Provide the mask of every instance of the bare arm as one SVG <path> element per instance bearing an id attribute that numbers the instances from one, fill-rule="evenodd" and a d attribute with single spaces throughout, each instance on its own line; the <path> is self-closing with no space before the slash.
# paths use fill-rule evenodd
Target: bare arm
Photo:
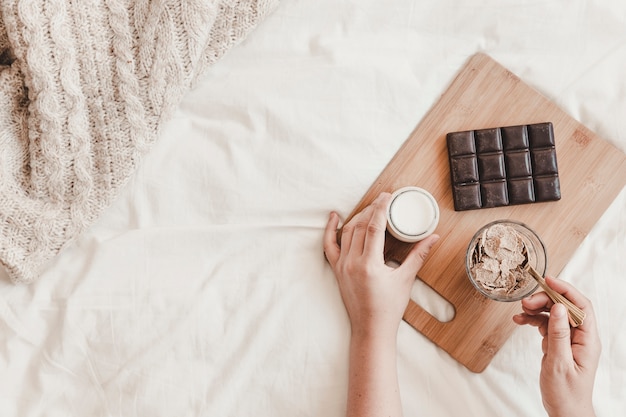
<path id="1" fill-rule="evenodd" d="M 400 267 L 394 268 L 386 266 L 383 255 L 386 223 L 386 209 L 390 195 L 384 192 L 369 206 L 355 216 L 344 226 L 340 246 L 336 243 L 336 232 L 339 222 L 339 216 L 332 212 L 324 234 L 324 252 L 336 276 L 340 291 L 350 319 L 351 330 L 348 399 L 347 417 L 382 416 L 402 416 L 402 410 L 397 377 L 396 346 L 397 331 L 410 297 L 410 291 L 418 271 L 433 244 L 439 239 L 434 235 L 417 244 Z"/>

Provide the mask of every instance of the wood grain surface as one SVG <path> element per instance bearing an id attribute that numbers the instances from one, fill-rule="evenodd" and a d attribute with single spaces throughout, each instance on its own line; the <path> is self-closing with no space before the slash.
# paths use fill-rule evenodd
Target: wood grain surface
<path id="1" fill-rule="evenodd" d="M 346 221 L 373 201 L 380 192 L 391 192 L 406 185 L 415 185 L 430 191 L 440 204 L 441 216 L 436 232 L 441 236 L 419 274 L 420 278 L 455 307 L 455 316 L 450 322 L 440 322 L 411 299 L 403 319 L 473 372 L 482 372 L 517 326 L 512 321 L 512 315 L 521 311 L 520 302 L 510 303 L 491 301 L 477 292 L 468 280 L 465 270 L 465 253 L 471 237 L 483 225 L 497 219 L 513 219 L 527 224 L 543 239 L 548 252 L 547 274 L 557 276 L 598 219 L 626 184 L 626 155 L 565 113 L 554 103 L 527 85 L 518 77 L 485 54 L 480 53 L 471 57 L 441 97 L 418 125 L 361 200 Z M 457 212 L 453 208 L 449 167 L 445 137 L 447 132 L 547 122 L 553 122 L 562 197 L 559 201 Z M 385 252 L 386 259 L 402 262 L 412 245 L 400 242 L 387 234 Z"/>

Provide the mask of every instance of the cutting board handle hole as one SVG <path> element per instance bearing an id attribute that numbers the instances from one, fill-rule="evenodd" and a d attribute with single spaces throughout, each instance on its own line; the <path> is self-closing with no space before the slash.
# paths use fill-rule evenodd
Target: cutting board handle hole
<path id="1" fill-rule="evenodd" d="M 445 323 L 454 319 L 455 315 L 455 309 L 452 304 L 417 276 L 411 291 L 411 299 L 423 309 L 440 322 Z M 390 260 L 385 263 L 391 267 L 397 267 L 400 263 L 394 260 Z"/>
<path id="2" fill-rule="evenodd" d="M 411 293 L 411 297 L 413 301 L 439 321 L 445 323 L 454 319 L 455 315 L 455 309 L 453 305 L 418 277 L 413 285 Z"/>

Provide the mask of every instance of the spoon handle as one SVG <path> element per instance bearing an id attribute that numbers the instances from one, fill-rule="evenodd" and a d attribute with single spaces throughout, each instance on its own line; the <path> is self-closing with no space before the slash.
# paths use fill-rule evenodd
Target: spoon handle
<path id="1" fill-rule="evenodd" d="M 530 274 L 535 279 L 550 298 L 556 303 L 560 303 L 565 305 L 568 311 L 568 316 L 571 327 L 577 327 L 583 323 L 586 316 L 586 313 L 561 294 L 555 291 L 547 285 L 544 278 L 533 268 L 527 264 L 526 268 Z"/>

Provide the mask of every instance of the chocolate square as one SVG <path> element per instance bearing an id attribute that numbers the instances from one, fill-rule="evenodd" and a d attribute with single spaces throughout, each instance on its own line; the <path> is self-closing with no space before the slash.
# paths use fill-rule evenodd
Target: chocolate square
<path id="1" fill-rule="evenodd" d="M 505 178 L 505 174 L 504 159 L 503 154 L 478 154 L 478 164 L 480 175 L 480 179 L 485 181 L 503 179 Z"/>
<path id="2" fill-rule="evenodd" d="M 552 201 L 561 199 L 560 188 L 560 183 L 558 175 L 553 175 L 555 176 L 539 177 L 534 179 L 534 184 L 536 199 L 538 201 Z"/>
<path id="3" fill-rule="evenodd" d="M 528 125 L 528 131 L 529 143 L 531 148 L 553 148 L 555 145 L 554 139 L 553 128 L 551 123 L 537 123 L 539 124 Z"/>
<path id="4" fill-rule="evenodd" d="M 546 149 L 533 149 L 531 153 L 532 155 L 532 159 L 533 171 L 535 176 L 550 175 L 554 175 L 558 173 L 558 171 L 555 152 L 552 149 L 548 148 Z"/>
<path id="5" fill-rule="evenodd" d="M 507 177 L 512 178 L 527 177 L 531 176 L 532 172 L 530 154 L 531 153 L 527 150 L 518 151 L 510 152 L 505 155 L 505 161 L 506 171 Z"/>
<path id="6" fill-rule="evenodd" d="M 509 193 L 509 204 L 513 205 L 520 204 L 531 203 L 535 201 L 534 183 L 532 178 L 528 177 L 530 178 L 525 178 L 509 180 L 507 185 Z"/>
<path id="7" fill-rule="evenodd" d="M 553 128 L 552 123 L 543 123 L 447 133 L 447 142 L 455 211 L 460 211 L 473 209 L 558 200 L 561 198 Z"/>
<path id="8" fill-rule="evenodd" d="M 476 161 L 476 156 L 471 156 L 467 157 L 462 157 L 454 158 L 451 162 L 451 172 L 454 183 L 458 184 L 462 183 L 473 182 L 477 182 L 479 179 L 477 162 Z"/>
<path id="9" fill-rule="evenodd" d="M 499 129 L 485 129 L 483 130 L 475 131 L 474 135 L 476 143 L 476 151 L 480 154 L 492 152 L 502 152 L 502 141 Z"/>
<path id="10" fill-rule="evenodd" d="M 456 132 L 448 134 L 447 138 L 448 146 L 449 151 L 450 155 L 454 157 L 464 155 L 474 155 L 476 152 L 475 143 L 473 135 L 473 131 L 467 131 L 463 132 Z"/>
<path id="11" fill-rule="evenodd" d="M 504 147 L 505 151 L 514 150 L 519 150 L 528 149 L 529 143 L 528 139 L 527 128 L 525 124 L 520 126 L 513 126 L 500 128 Z"/>
<path id="12" fill-rule="evenodd" d="M 505 180 L 501 180 L 494 182 L 489 182 L 481 183 L 481 197 L 483 204 L 482 206 L 486 208 L 489 207 L 495 207 L 507 205 L 509 204 L 507 185 Z"/>
<path id="13" fill-rule="evenodd" d="M 482 207 L 481 195 L 480 194 L 480 184 L 476 181 L 475 183 L 459 185 L 454 186 L 454 205 L 456 211 L 460 211 L 474 209 L 478 209 Z"/>

